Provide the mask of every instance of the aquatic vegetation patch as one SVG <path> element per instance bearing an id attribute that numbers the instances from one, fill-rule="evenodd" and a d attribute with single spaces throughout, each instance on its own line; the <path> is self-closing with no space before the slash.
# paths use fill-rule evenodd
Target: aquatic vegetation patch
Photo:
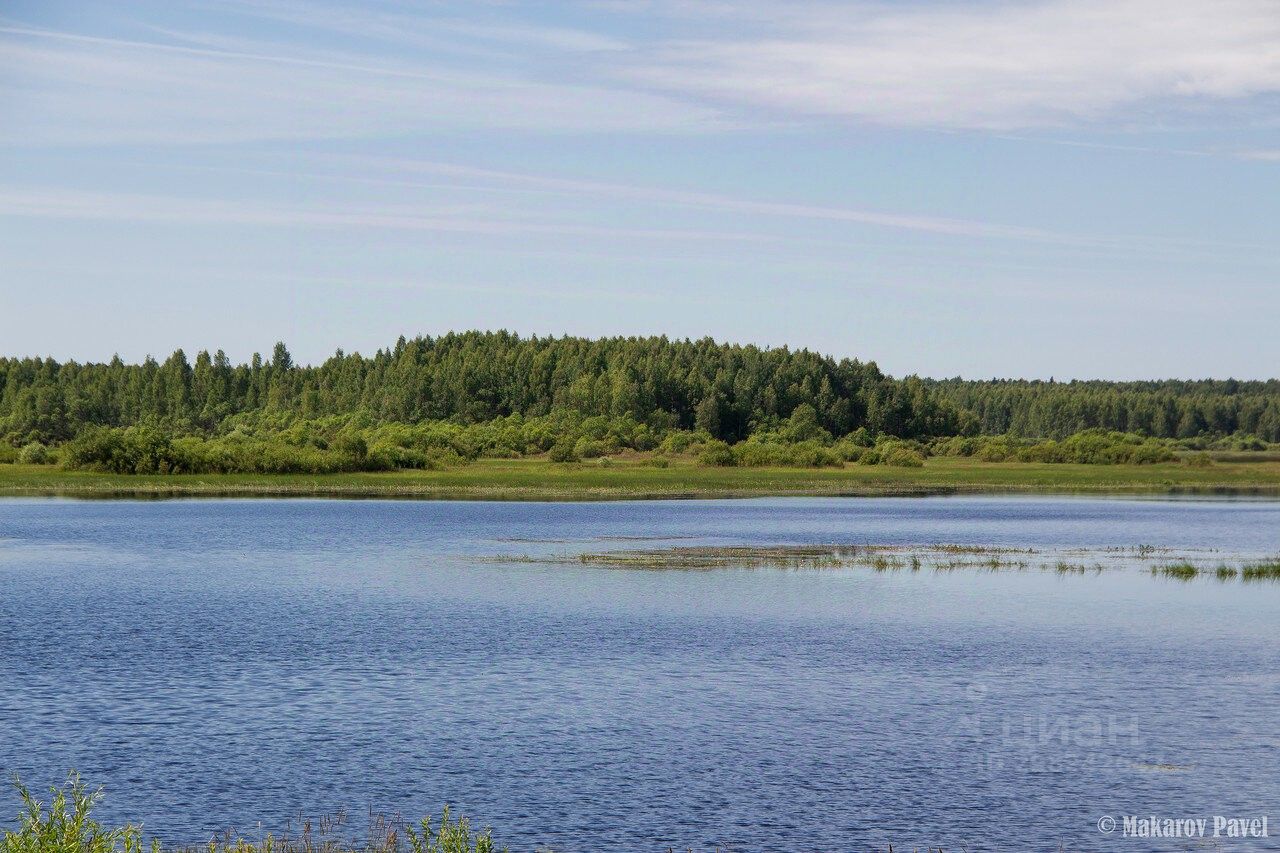
<path id="1" fill-rule="evenodd" d="M 1269 560 L 1247 564 L 1241 568 L 1240 573 L 1243 580 L 1248 581 L 1271 580 L 1280 580 L 1280 558 L 1274 558 Z"/>
<path id="2" fill-rule="evenodd" d="M 1214 567 L 1193 561 L 1193 557 L 1213 551 L 1176 550 L 1148 545 L 1127 547 L 1067 548 L 1044 551 L 1003 546 L 938 543 L 916 545 L 880 544 L 815 543 L 811 544 L 727 545 L 694 545 L 531 555 L 499 555 L 481 559 L 501 562 L 571 564 L 621 569 L 682 571 L 725 569 L 833 569 L 866 568 L 878 573 L 930 571 L 940 573 L 959 571 L 1003 572 L 1042 571 L 1064 576 L 1096 575 L 1113 569 L 1144 570 L 1153 576 L 1189 581 L 1201 577 L 1213 577 L 1220 581 L 1243 579 L 1247 581 L 1280 580 L 1280 558 L 1233 564 L 1221 561 Z M 593 541 L 626 541 L 628 537 L 594 537 Z"/>
<path id="3" fill-rule="evenodd" d="M 1100 562 L 1089 565 L 1082 563 L 1074 563 L 1063 560 L 1060 560 L 1055 564 L 1054 569 L 1058 574 L 1063 575 L 1077 574 L 1082 575 L 1090 571 L 1097 573 L 1103 572 L 1103 567 Z"/>
<path id="4" fill-rule="evenodd" d="M 1213 568 L 1206 567 L 1186 560 L 1165 564 L 1150 566 L 1151 574 L 1186 581 L 1192 580 L 1200 576 L 1213 577 L 1222 582 L 1241 580 L 1245 582 L 1272 581 L 1280 581 L 1280 557 L 1254 561 L 1246 561 L 1236 565 L 1224 562 Z"/>
<path id="5" fill-rule="evenodd" d="M 780 545 L 775 546 L 689 546 L 664 549 L 641 549 L 577 554 L 575 559 L 582 564 L 626 568 L 683 569 L 745 568 L 756 567 L 833 568 L 851 564 L 862 555 L 862 550 L 856 546 L 826 545 L 806 545 L 796 546 Z"/>
<path id="6" fill-rule="evenodd" d="M 1025 569 L 1038 566 L 1034 550 L 991 546 L 937 544 L 924 546 L 896 545 L 789 544 L 781 545 L 676 546 L 658 549 L 628 549 L 570 554 L 499 556 L 500 561 L 563 564 L 571 563 L 612 568 L 670 570 L 702 570 L 726 568 L 777 568 L 810 569 L 866 567 L 878 572 L 974 569 L 994 571 Z"/>
<path id="7" fill-rule="evenodd" d="M 1151 567 L 1152 575 L 1160 575 L 1180 580 L 1191 580 L 1200 574 L 1200 569 L 1195 565 L 1186 561 L 1182 561 L 1173 563 Z"/>

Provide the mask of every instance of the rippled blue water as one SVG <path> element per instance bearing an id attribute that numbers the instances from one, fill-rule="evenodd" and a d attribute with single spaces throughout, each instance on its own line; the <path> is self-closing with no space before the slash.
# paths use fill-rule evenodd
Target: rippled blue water
<path id="1" fill-rule="evenodd" d="M 504 562 L 493 557 L 654 545 L 625 537 L 665 537 L 656 544 L 813 542 L 968 543 L 1044 547 L 1162 545 L 1252 554 L 1280 552 L 1280 504 L 1269 502 L 1142 501 L 1032 498 L 931 498 L 560 504 L 265 500 L 138 502 L 0 500 L 0 769 L 45 785 L 73 767 L 107 788 L 106 817 L 139 819 L 164 839 L 192 842 L 229 827 L 254 834 L 299 812 L 435 811 L 447 801 L 492 825 L 499 840 L 523 850 L 636 851 L 726 845 L 735 850 L 859 850 L 941 845 L 947 850 L 1182 849 L 1098 832 L 1101 815 L 1269 815 L 1280 834 L 1280 585 L 1161 580 L 1133 571 L 1062 577 L 1048 573 L 876 573 L 865 569 L 666 572 Z M 1226 842 L 1226 850 L 1269 849 L 1265 842 Z"/>

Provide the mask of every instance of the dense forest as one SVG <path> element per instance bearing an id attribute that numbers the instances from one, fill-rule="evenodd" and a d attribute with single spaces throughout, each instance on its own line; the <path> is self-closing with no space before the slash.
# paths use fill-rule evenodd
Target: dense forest
<path id="1" fill-rule="evenodd" d="M 1249 434 L 1270 442 L 1280 441 L 1280 380 L 1252 381 L 1225 380 L 1116 382 L 1094 381 L 1055 382 L 1018 380 L 967 381 L 954 379 L 925 383 L 957 407 L 975 417 L 980 434 L 1010 434 L 1033 437 L 1062 437 L 1085 429 L 1098 428 L 1161 437 L 1187 439 L 1208 435 Z"/>
<path id="2" fill-rule="evenodd" d="M 266 360 L 256 354 L 248 364 L 233 364 L 222 352 L 174 353 L 163 362 L 81 364 L 36 358 L 0 358 L 0 445 L 33 461 L 60 456 L 65 464 L 121 470 L 314 470 L 427 466 L 480 456 L 544 453 L 566 460 L 624 449 L 682 451 L 694 444 L 714 464 L 827 464 L 866 454 L 859 450 L 890 439 L 915 443 L 896 449 L 914 453 L 945 437 L 1003 436 L 993 447 L 1019 447 L 1029 439 L 1061 439 L 1093 428 L 1130 434 L 1138 441 L 1235 435 L 1243 444 L 1280 441 L 1280 382 L 1211 381 L 1131 383 L 928 380 L 886 377 L 873 362 L 838 360 L 805 350 L 720 344 L 709 339 L 524 337 L 505 332 L 469 332 L 405 340 L 369 356 L 339 352 L 318 366 L 296 365 L 282 342 Z"/>
<path id="3" fill-rule="evenodd" d="M 702 428 L 717 438 L 734 441 L 789 415 L 802 402 L 814 406 L 821 426 L 839 436 L 859 427 L 903 437 L 958 434 L 973 429 L 973 421 L 918 379 L 894 380 L 883 375 L 873 363 L 830 359 L 810 352 L 651 338 L 522 338 L 512 334 L 475 332 L 404 340 L 369 357 L 339 352 L 319 366 L 295 366 L 284 344 L 277 344 L 269 361 L 255 355 L 249 364 L 232 365 L 223 353 L 198 352 L 193 363 L 180 349 L 162 363 L 125 364 L 117 358 L 106 364 L 59 363 L 50 359 L 0 359 L 0 428 L 13 439 L 58 442 L 74 437 L 85 425 L 125 426 L 147 422 L 179 431 L 215 431 L 228 416 L 264 411 L 308 418 L 363 412 L 380 421 L 408 423 L 436 420 L 476 423 L 515 414 L 532 418 L 560 411 L 648 420 L 653 414 L 679 428 Z"/>

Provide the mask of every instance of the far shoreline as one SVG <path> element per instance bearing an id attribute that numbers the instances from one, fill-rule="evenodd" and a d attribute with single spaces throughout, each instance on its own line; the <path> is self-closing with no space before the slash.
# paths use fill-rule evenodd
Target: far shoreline
<path id="1" fill-rule="evenodd" d="M 659 500 L 738 499 L 773 497 L 908 497 L 1018 494 L 1063 496 L 1280 498 L 1280 461 L 1228 462 L 1207 467 L 1170 463 L 1151 465 L 1089 465 L 977 461 L 969 459 L 933 458 L 922 468 L 847 465 L 840 468 L 773 468 L 706 467 L 689 462 L 675 462 L 666 467 L 655 467 L 650 459 L 637 454 L 600 463 L 553 463 L 543 459 L 483 459 L 467 465 L 440 469 L 305 475 L 234 474 L 124 475 L 65 470 L 51 466 L 0 464 L 0 497 L 59 497 L 88 499 L 241 498 L 300 498 L 576 502 Z"/>

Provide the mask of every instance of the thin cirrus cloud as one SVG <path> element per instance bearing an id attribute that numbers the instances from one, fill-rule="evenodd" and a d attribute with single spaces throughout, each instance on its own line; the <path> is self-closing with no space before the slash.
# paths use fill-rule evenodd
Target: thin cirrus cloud
<path id="1" fill-rule="evenodd" d="M 107 37 L 20 26 L 0 26 L 0 79 L 10 82 L 5 106 L 10 119 L 0 129 L 0 140 L 11 144 L 228 143 L 270 139 L 353 138 L 479 130 L 517 130 L 537 132 L 684 131 L 720 123 L 711 110 L 655 93 L 607 91 L 592 83 L 535 80 L 496 69 L 347 52 L 318 55 L 284 44 L 259 44 L 231 49 L 179 42 Z M 215 44 L 224 40 L 193 34 L 194 44 Z"/>
<path id="2" fill-rule="evenodd" d="M 628 79 L 663 92 L 796 115 L 859 119 L 891 126 L 1001 129 L 1067 126 L 1113 120 L 1121 110 L 1140 107 L 1144 114 L 1124 121 L 1167 121 L 1183 113 L 1203 113 L 1206 104 L 1227 104 L 1280 93 L 1280 4 L 1275 0 L 1050 0 L 1042 2 L 798 5 L 757 4 L 737 35 L 670 40 L 624 71 Z"/>
<path id="3" fill-rule="evenodd" d="M 610 204 L 610 209 L 652 207 L 746 216 L 760 225 L 759 220 L 791 219 L 853 224 L 932 235 L 1096 247 L 1117 245 L 1117 241 L 1023 226 L 969 219 L 901 213 L 855 207 L 755 199 L 722 194 L 495 169 L 439 161 L 356 155 L 315 155 L 306 159 L 326 168 L 322 171 L 292 169 L 187 165 L 180 168 L 291 180 L 346 183 L 411 190 L 449 191 L 482 197 L 488 194 L 558 196 Z M 0 214 L 51 217 L 160 219 L 164 214 L 163 199 L 130 195 L 90 194 L 0 189 Z M 223 217 L 230 224 L 324 225 L 340 220 L 329 214 L 313 219 L 275 213 L 263 215 L 260 207 L 228 207 L 221 201 L 184 208 L 176 199 L 168 201 L 175 218 L 208 223 Z M 766 227 L 752 233 L 700 230 L 600 228 L 595 233 L 745 240 L 777 239 Z M 399 217 L 374 214 L 354 218 L 349 224 L 394 226 Z M 538 203 L 527 215 L 545 218 L 551 208 Z M 496 209 L 509 219 L 516 208 L 508 204 Z M 130 203 L 145 198 L 150 202 L 139 208 Z M 245 210 L 244 217 L 227 214 L 232 210 Z M 416 227 L 429 220 L 408 219 Z M 476 204 L 469 209 L 496 210 Z M 419 175 L 432 177 L 426 182 Z"/>
<path id="4" fill-rule="evenodd" d="M 645 228 L 537 220 L 477 205 L 421 205 L 387 204 L 356 206 L 291 206 L 248 201 L 233 201 L 149 194 L 12 187 L 0 187 L 0 216 L 176 225 L 215 225 L 342 229 L 357 228 L 394 231 L 508 236 L 527 235 L 654 240 L 714 241 L 757 243 L 770 237 L 757 232 L 688 228 Z"/>
<path id="5" fill-rule="evenodd" d="M 896 213 L 845 206 L 763 200 L 720 194 L 493 169 L 438 161 L 369 156 L 319 155 L 308 159 L 324 171 L 291 171 L 245 167 L 207 167 L 212 171 L 317 182 L 337 182 L 451 193 L 481 198 L 497 193 L 513 198 L 525 194 L 568 197 L 576 203 L 563 207 L 533 203 L 474 201 L 449 204 L 391 203 L 291 206 L 244 199 L 234 201 L 138 194 L 0 187 L 0 216 L 36 218 L 301 228 L 358 228 L 388 231 L 511 236 L 525 234 L 612 241 L 633 240 L 685 243 L 781 245 L 836 245 L 819 236 L 780 232 L 771 223 L 787 220 L 846 224 L 946 238 L 977 239 L 998 244 L 1009 241 L 1097 252 L 1154 257 L 1216 257 L 1265 247 L 1246 243 L 1181 239 L 1175 242 L 1131 235 L 1096 236 L 976 220 Z M 638 227 L 624 224 L 626 210 L 645 210 L 687 209 L 703 215 L 704 223 L 682 227 Z M 736 229 L 726 229 L 716 215 L 744 218 Z M 608 203 L 608 214 L 593 206 L 581 211 L 576 202 Z M 415 175 L 432 176 L 426 183 Z"/>
<path id="6" fill-rule="evenodd" d="M 838 206 L 757 200 L 719 194 L 530 174 L 419 160 L 353 158 L 355 162 L 392 170 L 398 174 L 426 173 L 458 178 L 471 178 L 548 191 L 731 213 L 851 223 L 942 235 L 1053 242 L 1076 242 L 1079 238 L 1035 228 L 952 218 L 905 214 Z"/>
<path id="7" fill-rule="evenodd" d="M 1221 239 L 1205 240 L 1183 237 L 1173 241 L 1147 236 L 1112 233 L 1104 236 L 971 219 L 901 213 L 849 206 L 769 200 L 708 192 L 565 177 L 558 175 L 517 172 L 437 161 L 371 156 L 319 156 L 316 160 L 331 167 L 327 173 L 307 173 L 307 179 L 329 179 L 425 188 L 445 186 L 449 183 L 417 183 L 410 175 L 430 175 L 444 181 L 467 181 L 453 186 L 474 191 L 528 192 L 593 198 L 614 203 L 642 204 L 745 216 L 762 223 L 787 219 L 853 224 L 939 236 L 1018 242 L 1109 251 L 1187 255 L 1199 251 L 1226 252 L 1268 248 L 1260 244 Z M 1264 151 L 1253 153 L 1257 159 L 1269 159 Z"/>
<path id="8" fill-rule="evenodd" d="M 464 14 L 487 9 L 483 4 L 461 4 L 451 8 L 449 3 L 436 4 L 431 15 L 420 4 L 351 4 L 278 0 L 222 0 L 216 4 L 221 10 L 245 17 L 286 24 L 304 31 L 322 31 L 345 37 L 352 37 L 435 50 L 447 49 L 460 55 L 494 58 L 517 51 L 539 50 L 566 53 L 627 50 L 635 45 L 632 41 L 613 35 L 581 28 L 548 25 L 514 18 L 479 20 L 468 20 Z M 518 11 L 507 7 L 506 12 Z"/>

